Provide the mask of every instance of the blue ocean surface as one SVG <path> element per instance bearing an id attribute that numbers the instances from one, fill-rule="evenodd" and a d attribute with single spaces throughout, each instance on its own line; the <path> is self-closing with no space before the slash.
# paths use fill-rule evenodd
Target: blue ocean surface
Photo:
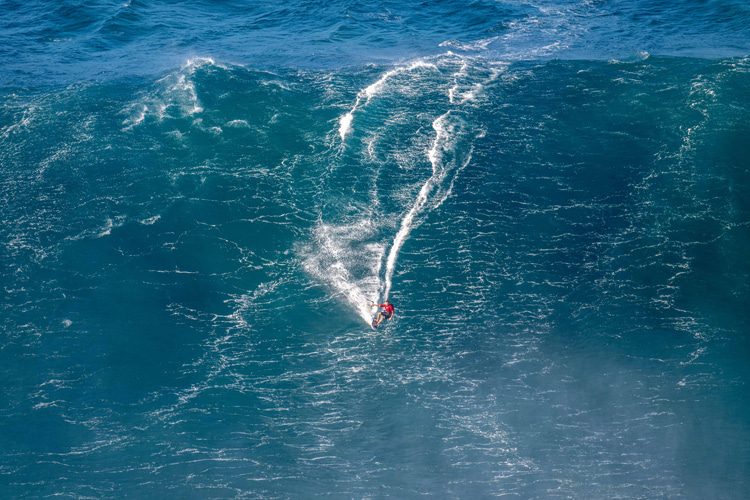
<path id="1" fill-rule="evenodd" d="M 3 1 L 0 5 L 0 472 L 0 498 L 484 499 L 621 498 L 743 499 L 750 497 L 750 9 L 744 0 L 551 0 L 357 1 Z M 395 304 L 395 316 L 374 332 L 369 323 L 385 299 Z"/>

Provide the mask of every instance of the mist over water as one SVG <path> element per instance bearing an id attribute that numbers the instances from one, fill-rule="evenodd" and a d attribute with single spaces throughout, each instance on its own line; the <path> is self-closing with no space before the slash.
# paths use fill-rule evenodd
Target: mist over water
<path id="1" fill-rule="evenodd" d="M 478 2 L 465 3 L 277 4 L 109 2 L 88 5 L 7 2 L 0 11 L 0 189 L 0 260 L 2 271 L 0 490 L 6 497 L 367 498 L 745 498 L 748 494 L 748 313 L 750 214 L 748 9 L 737 3 Z M 394 302 L 394 319 L 373 332 L 370 300 Z"/>

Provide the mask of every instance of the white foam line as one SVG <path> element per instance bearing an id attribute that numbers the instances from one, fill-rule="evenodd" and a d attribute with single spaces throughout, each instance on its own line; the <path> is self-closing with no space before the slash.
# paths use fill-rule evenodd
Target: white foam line
<path id="1" fill-rule="evenodd" d="M 419 68 L 437 68 L 434 64 L 423 61 L 416 61 L 409 66 L 399 67 L 387 72 L 378 80 L 366 88 L 357 95 L 355 103 L 351 110 L 340 118 L 339 123 L 339 132 L 342 142 L 351 129 L 351 124 L 355 113 L 364 99 L 364 106 L 368 105 L 371 99 L 381 91 L 386 81 L 393 76 L 400 73 L 413 70 Z"/>
<path id="2" fill-rule="evenodd" d="M 455 104 L 455 96 L 458 95 L 459 87 L 458 79 L 467 77 L 467 61 L 462 61 L 460 70 L 454 74 L 454 86 L 449 89 L 448 93 L 449 97 L 449 101 L 451 104 Z"/>
<path id="3" fill-rule="evenodd" d="M 417 226 L 419 222 L 417 218 L 423 211 L 434 189 L 443 183 L 448 173 L 448 168 L 443 164 L 441 150 L 445 148 L 445 142 L 455 138 L 452 127 L 446 127 L 446 121 L 452 111 L 448 111 L 433 122 L 433 127 L 437 134 L 428 155 L 433 171 L 432 175 L 422 187 L 412 207 L 402 220 L 400 228 L 394 240 L 386 263 L 385 286 L 383 294 L 383 300 L 388 299 L 392 285 L 392 279 L 399 252 L 413 228 Z M 453 182 L 451 186 L 435 204 L 433 209 L 442 204 L 450 193 Z M 467 166 L 468 159 L 461 167 Z"/>

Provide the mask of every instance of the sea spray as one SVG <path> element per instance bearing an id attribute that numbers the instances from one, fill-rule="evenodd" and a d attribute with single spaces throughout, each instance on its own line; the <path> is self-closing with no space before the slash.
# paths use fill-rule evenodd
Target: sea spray
<path id="1" fill-rule="evenodd" d="M 340 296 L 367 322 L 371 321 L 370 302 L 376 300 L 380 286 L 379 274 L 385 247 L 377 242 L 361 243 L 371 237 L 375 230 L 374 222 L 368 218 L 363 218 L 348 224 L 332 225 L 319 222 L 314 229 L 314 243 L 304 250 L 306 256 L 304 262 L 305 268 L 312 276 L 331 287 L 336 295 Z"/>

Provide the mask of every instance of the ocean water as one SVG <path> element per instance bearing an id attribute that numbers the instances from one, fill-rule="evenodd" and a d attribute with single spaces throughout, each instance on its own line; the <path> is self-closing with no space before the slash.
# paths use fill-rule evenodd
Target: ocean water
<path id="1" fill-rule="evenodd" d="M 750 18 L 748 3 L 732 0 L 639 1 L 545 0 L 355 2 L 6 1 L 0 2 L 0 318 L 0 498 L 484 499 L 631 498 L 741 499 L 750 497 Z M 394 319 L 373 332 L 369 302 L 390 299 L 397 309 Z"/>

